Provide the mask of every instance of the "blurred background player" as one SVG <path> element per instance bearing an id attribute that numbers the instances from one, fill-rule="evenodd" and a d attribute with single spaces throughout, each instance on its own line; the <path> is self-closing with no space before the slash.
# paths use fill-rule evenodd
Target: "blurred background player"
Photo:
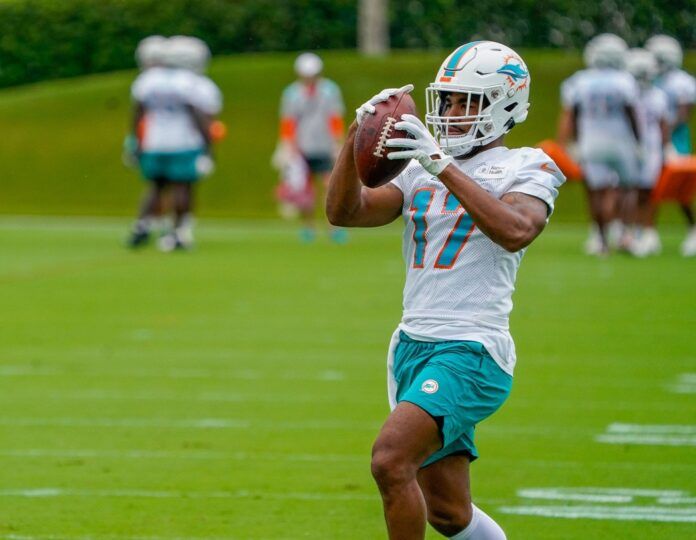
<path id="1" fill-rule="evenodd" d="M 680 156 L 692 154 L 691 138 L 688 124 L 696 98 L 696 79 L 682 69 L 683 53 L 681 46 L 677 40 L 670 36 L 664 35 L 657 35 L 650 38 L 645 44 L 645 48 L 654 54 L 657 61 L 659 73 L 655 84 L 665 91 L 669 99 L 671 135 L 665 151 L 665 159 L 669 161 Z M 692 208 L 687 204 L 682 204 L 681 208 L 687 220 L 689 227 L 689 232 L 681 247 L 682 255 L 687 256 L 696 256 L 696 222 Z"/>
<path id="2" fill-rule="evenodd" d="M 211 127 L 222 106 L 221 93 L 215 84 L 203 74 L 210 58 L 209 48 L 200 39 L 184 36 L 174 36 L 163 43 L 158 40 L 158 65 L 145 69 L 132 85 L 132 95 L 135 105 L 133 126 L 137 144 L 136 153 L 142 174 L 150 185 L 129 240 L 129 246 L 136 247 L 142 245 L 148 240 L 157 220 L 166 213 L 164 195 L 171 190 L 174 225 L 160 237 L 158 245 L 164 251 L 193 247 L 193 187 L 200 178 L 212 172 L 213 164 L 210 153 Z"/>
<path id="3" fill-rule="evenodd" d="M 297 57 L 293 68 L 299 79 L 284 89 L 281 100 L 280 121 L 280 140 L 274 161 L 281 170 L 283 180 L 278 193 L 285 208 L 294 207 L 301 216 L 303 224 L 301 239 L 308 242 L 316 238 L 315 214 L 316 210 L 316 189 L 312 180 L 316 177 L 321 183 L 319 191 L 323 193 L 343 138 L 344 126 L 343 122 L 344 106 L 340 89 L 334 82 L 321 76 L 324 64 L 318 55 L 307 52 Z M 334 241 L 343 242 L 347 240 L 347 233 L 344 229 L 330 228 L 330 236 Z M 306 164 L 304 188 L 301 183 L 302 164 L 297 161 L 300 157 Z M 289 179 L 288 174 L 295 176 Z"/>
<path id="4" fill-rule="evenodd" d="M 623 69 L 628 46 L 621 38 L 612 34 L 602 34 L 592 39 L 585 48 L 584 57 L 587 69 L 579 71 L 563 82 L 561 87 L 562 113 L 558 140 L 567 147 L 577 141 L 577 154 L 583 171 L 588 197 L 590 214 L 593 224 L 585 249 L 588 254 L 604 255 L 609 253 L 608 225 L 618 217 L 619 187 L 628 186 L 638 173 L 638 123 L 635 109 L 639 94 L 638 86 L 634 78 Z"/>
<path id="5" fill-rule="evenodd" d="M 640 169 L 635 182 L 635 187 L 629 201 L 631 205 L 629 223 L 632 229 L 629 251 L 634 255 L 641 257 L 660 253 L 661 249 L 661 242 L 654 223 L 655 209 L 650 199 L 651 193 L 660 175 L 664 162 L 663 149 L 670 137 L 668 97 L 665 92 L 653 84 L 658 72 L 658 64 L 653 54 L 644 49 L 635 48 L 629 51 L 626 58 L 626 68 L 635 78 L 640 88 L 637 110 L 641 136 Z"/>

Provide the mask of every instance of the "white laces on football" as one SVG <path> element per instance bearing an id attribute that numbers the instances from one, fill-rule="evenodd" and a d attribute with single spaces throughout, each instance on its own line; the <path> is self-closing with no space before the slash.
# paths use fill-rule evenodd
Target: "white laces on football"
<path id="1" fill-rule="evenodd" d="M 360 124 L 365 116 L 369 114 L 375 114 L 376 110 L 375 105 L 381 102 L 387 101 L 392 96 L 402 92 L 409 93 L 415 88 L 412 84 L 408 84 L 400 88 L 394 88 L 384 89 L 359 107 L 356 111 L 356 119 L 358 124 Z"/>
<path id="2" fill-rule="evenodd" d="M 422 165 L 424 169 L 434 176 L 438 176 L 450 164 L 454 162 L 454 158 L 444 154 L 437 142 L 428 129 L 417 117 L 409 114 L 404 114 L 401 121 L 395 124 L 395 129 L 405 131 L 414 138 L 399 138 L 387 140 L 386 146 L 393 148 L 403 148 L 404 150 L 390 152 L 387 157 L 391 160 L 400 159 L 415 159 Z"/>

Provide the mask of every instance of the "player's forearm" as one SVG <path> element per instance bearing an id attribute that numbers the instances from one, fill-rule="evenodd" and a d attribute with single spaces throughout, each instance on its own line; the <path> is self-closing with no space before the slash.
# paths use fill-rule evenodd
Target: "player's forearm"
<path id="1" fill-rule="evenodd" d="M 143 120 L 144 114 L 144 109 L 141 103 L 136 103 L 133 109 L 133 112 L 131 128 L 132 133 L 137 136 L 140 126 L 141 121 Z"/>
<path id="2" fill-rule="evenodd" d="M 350 127 L 345 141 L 342 147 L 331 175 L 327 191 L 326 208 L 327 218 L 333 225 L 346 226 L 354 225 L 361 206 L 361 192 L 362 186 L 357 173 L 354 162 L 353 147 L 357 126 L 354 122 Z"/>
<path id="3" fill-rule="evenodd" d="M 677 117 L 677 123 L 681 124 L 682 123 L 687 123 L 689 120 L 693 106 L 690 104 L 681 104 L 678 106 Z"/>
<path id="4" fill-rule="evenodd" d="M 454 165 L 449 165 L 438 177 L 453 195 L 457 198 L 478 228 L 493 241 L 508 251 L 515 252 L 527 246 L 536 235 L 534 224 L 527 218 L 510 205 L 491 195 L 474 181 L 462 172 Z"/>

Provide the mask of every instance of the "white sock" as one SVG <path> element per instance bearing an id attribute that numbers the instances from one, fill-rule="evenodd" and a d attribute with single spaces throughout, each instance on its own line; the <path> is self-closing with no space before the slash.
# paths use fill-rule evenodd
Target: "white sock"
<path id="1" fill-rule="evenodd" d="M 180 241 L 185 244 L 192 244 L 194 240 L 193 234 L 194 220 L 192 214 L 188 213 L 182 217 L 179 224 L 176 228 L 176 234 Z"/>
<path id="2" fill-rule="evenodd" d="M 506 535 L 498 524 L 489 516 L 484 512 L 472 504 L 472 519 L 470 523 L 466 528 L 450 538 L 450 540 L 506 540 Z"/>

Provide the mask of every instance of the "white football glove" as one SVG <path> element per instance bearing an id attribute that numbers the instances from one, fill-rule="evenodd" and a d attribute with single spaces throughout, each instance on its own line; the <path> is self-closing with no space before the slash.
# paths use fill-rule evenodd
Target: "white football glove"
<path id="1" fill-rule="evenodd" d="M 271 159 L 271 166 L 280 172 L 292 159 L 296 153 L 291 144 L 285 141 L 279 141 L 277 144 Z"/>
<path id="2" fill-rule="evenodd" d="M 356 111 L 356 120 L 359 125 L 367 114 L 375 114 L 375 105 L 381 102 L 387 101 L 392 96 L 402 92 L 410 93 L 414 88 L 413 84 L 408 84 L 400 88 L 393 88 L 385 89 L 360 106 Z"/>
<path id="3" fill-rule="evenodd" d="M 395 129 L 405 131 L 415 138 L 405 138 L 389 139 L 385 142 L 387 147 L 403 148 L 404 150 L 390 152 L 387 156 L 389 160 L 404 159 L 415 159 L 422 165 L 424 169 L 434 176 L 438 176 L 449 164 L 454 163 L 454 158 L 443 153 L 437 142 L 428 129 L 417 117 L 409 114 L 404 114 L 401 121 L 394 125 Z"/>

